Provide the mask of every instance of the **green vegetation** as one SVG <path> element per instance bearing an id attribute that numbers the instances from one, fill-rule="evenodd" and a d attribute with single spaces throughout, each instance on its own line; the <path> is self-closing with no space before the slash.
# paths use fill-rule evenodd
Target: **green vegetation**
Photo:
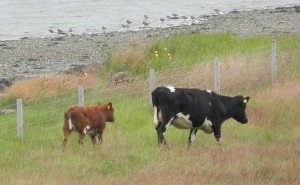
<path id="1" fill-rule="evenodd" d="M 3 184 L 297 184 L 300 179 L 299 173 L 300 167 L 299 153 L 300 129 L 299 121 L 300 99 L 300 60 L 299 56 L 300 46 L 300 36 L 285 36 L 241 38 L 227 34 L 193 34 L 173 37 L 144 46 L 135 46 L 124 51 L 113 54 L 106 69 L 101 69 L 100 74 L 127 70 L 133 75 L 145 75 L 149 68 L 159 68 L 162 72 L 168 68 L 191 66 L 185 70 L 178 70 L 172 73 L 193 78 L 193 67 L 202 67 L 213 60 L 217 56 L 223 59 L 225 63 L 238 65 L 241 60 L 250 61 L 254 60 L 263 61 L 268 53 L 271 40 L 276 39 L 278 43 L 279 63 L 278 82 L 272 85 L 260 84 L 257 80 L 248 88 L 241 93 L 252 96 L 247 112 L 250 120 L 249 124 L 243 125 L 237 123 L 233 120 L 229 120 L 222 126 L 223 140 L 222 148 L 217 145 L 213 136 L 198 132 L 194 145 L 187 151 L 187 144 L 188 130 L 178 130 L 171 126 L 165 136 L 170 146 L 170 150 L 157 148 L 157 138 L 153 123 L 153 116 L 147 93 L 146 79 L 135 80 L 131 83 L 116 85 L 98 85 L 104 83 L 101 79 L 85 91 L 87 105 L 102 102 L 112 101 L 115 108 L 116 122 L 112 124 L 108 122 L 104 135 L 104 141 L 101 146 L 93 147 L 90 140 L 87 136 L 83 147 L 77 144 L 78 135 L 73 133 L 68 147 L 65 151 L 61 151 L 63 111 L 77 101 L 77 91 L 51 96 L 44 95 L 36 100 L 24 101 L 24 139 L 19 139 L 16 135 L 16 117 L 15 113 L 0 116 L 0 179 Z M 245 81 L 244 86 L 251 77 L 248 73 L 239 76 L 238 81 Z M 12 98 L 0 100 L 1 107 L 10 105 Z M 39 86 L 27 84 L 32 92 L 40 92 L 35 90 Z M 257 70 L 254 76 L 259 76 L 267 71 Z M 234 88 L 228 86 L 227 93 L 235 92 Z M 182 84 L 186 84 L 191 80 L 183 79 Z M 167 77 L 175 76 L 168 73 Z M 158 57 L 154 56 L 157 50 Z"/>
<path id="2" fill-rule="evenodd" d="M 199 34 L 179 35 L 160 40 L 153 44 L 143 46 L 137 45 L 130 48 L 127 48 L 113 54 L 108 64 L 106 71 L 128 71 L 133 74 L 147 74 L 150 68 L 155 68 L 156 70 L 165 69 L 169 67 L 177 67 L 190 66 L 195 64 L 211 62 L 216 57 L 228 56 L 232 54 L 239 55 L 243 55 L 259 51 L 269 51 L 271 41 L 275 40 L 280 43 L 283 41 L 281 48 L 286 51 L 293 47 L 299 48 L 300 36 L 295 36 L 289 39 L 285 36 L 274 36 L 264 37 L 260 36 L 248 38 L 242 38 L 229 34 L 209 34 L 197 33 Z"/>

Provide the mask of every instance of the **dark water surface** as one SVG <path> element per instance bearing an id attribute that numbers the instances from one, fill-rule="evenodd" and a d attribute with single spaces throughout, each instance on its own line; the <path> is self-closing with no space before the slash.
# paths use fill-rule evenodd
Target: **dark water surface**
<path id="1" fill-rule="evenodd" d="M 174 26 L 182 24 L 189 24 L 201 22 L 200 16 L 226 12 L 234 10 L 245 10 L 269 8 L 273 8 L 281 6 L 292 6 L 300 4 L 300 0 L 204 0 L 111 0 L 0 0 L 0 40 L 7 40 L 18 39 L 24 37 L 46 37 L 57 34 L 57 29 L 61 29 L 68 34 L 95 33 L 99 33 L 103 32 L 102 26 L 106 27 L 106 32 L 115 31 L 123 31 L 145 29 L 148 27 L 159 27 Z M 165 16 L 175 17 L 171 14 L 178 14 L 178 19 L 169 19 Z M 144 20 L 149 24 L 146 28 L 143 22 Z M 48 29 L 52 29 L 55 33 L 50 33 Z M 166 21 L 161 22 L 160 18 L 164 18 Z M 129 24 L 125 20 L 129 20 L 133 23 Z M 144 15 L 149 17 L 146 21 Z M 197 19 L 191 19 L 192 15 Z M 186 15 L 186 18 L 181 17 Z"/>

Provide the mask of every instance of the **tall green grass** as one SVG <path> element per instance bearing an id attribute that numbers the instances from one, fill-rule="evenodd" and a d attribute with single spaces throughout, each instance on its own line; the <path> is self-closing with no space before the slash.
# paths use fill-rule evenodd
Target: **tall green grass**
<path id="1" fill-rule="evenodd" d="M 294 36 L 291 38 L 279 35 L 277 36 L 261 36 L 245 38 L 230 34 L 210 34 L 196 33 L 198 34 L 178 35 L 160 40 L 152 44 L 144 45 L 135 45 L 129 48 L 122 48 L 122 50 L 113 54 L 105 70 L 112 72 L 119 71 L 128 71 L 132 74 L 147 74 L 150 68 L 154 68 L 157 70 L 165 69 L 169 67 L 176 67 L 189 66 L 200 63 L 211 62 L 214 58 L 233 54 L 238 55 L 244 55 L 258 51 L 270 51 L 271 40 L 275 40 L 279 43 L 280 49 L 287 51 L 290 48 L 299 48 L 299 36 Z"/>

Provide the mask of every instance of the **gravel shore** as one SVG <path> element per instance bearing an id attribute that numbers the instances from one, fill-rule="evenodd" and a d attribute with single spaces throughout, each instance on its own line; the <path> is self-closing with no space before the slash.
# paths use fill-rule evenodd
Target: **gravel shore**
<path id="1" fill-rule="evenodd" d="M 64 35 L 47 38 L 23 38 L 19 40 L 11 41 L 0 41 L 0 91 L 11 84 L 16 80 L 41 76 L 45 76 L 58 73 L 69 73 L 73 71 L 81 71 L 87 66 L 95 63 L 100 64 L 104 62 L 111 52 L 117 48 L 130 46 L 131 44 L 140 43 L 167 37 L 171 35 L 202 32 L 230 32 L 245 37 L 249 37 L 257 35 L 263 35 L 283 33 L 300 34 L 300 6 L 292 7 L 280 7 L 275 9 L 271 9 L 247 11 L 233 11 L 229 13 L 221 15 L 212 15 L 197 18 L 197 24 L 166 28 L 151 28 L 144 30 L 137 31 L 117 32 L 103 33 L 88 35 L 89 34 L 77 35 Z"/>

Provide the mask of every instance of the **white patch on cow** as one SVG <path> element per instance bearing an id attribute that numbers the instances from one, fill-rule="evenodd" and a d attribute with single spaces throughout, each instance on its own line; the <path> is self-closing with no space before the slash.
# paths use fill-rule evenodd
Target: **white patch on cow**
<path id="1" fill-rule="evenodd" d="M 166 124 L 165 128 L 166 126 L 166 129 L 164 133 L 163 134 L 164 136 L 166 132 L 169 128 L 171 124 L 172 120 L 172 119 Z"/>
<path id="2" fill-rule="evenodd" d="M 195 135 L 196 130 L 194 129 L 191 134 L 191 143 L 193 143 L 196 137 L 196 133 Z"/>
<path id="3" fill-rule="evenodd" d="M 68 120 L 69 126 L 69 130 L 73 130 L 73 125 L 70 117 Z"/>
<path id="4" fill-rule="evenodd" d="M 85 127 L 83 131 L 84 134 L 88 134 L 87 133 L 91 127 L 89 125 Z"/>
<path id="5" fill-rule="evenodd" d="M 204 132 L 208 134 L 211 134 L 213 131 L 212 126 L 212 122 L 206 118 L 204 121 L 205 122 L 201 125 L 200 129 Z"/>
<path id="6" fill-rule="evenodd" d="M 206 91 L 209 93 L 213 92 L 212 91 L 208 89 Z"/>
<path id="7" fill-rule="evenodd" d="M 175 87 L 168 85 L 164 87 L 168 88 L 171 92 L 175 92 Z"/>
<path id="8" fill-rule="evenodd" d="M 211 102 L 209 102 L 210 107 L 211 106 Z"/>
<path id="9" fill-rule="evenodd" d="M 159 121 L 157 115 L 157 108 L 155 105 L 153 108 L 154 110 L 154 114 L 153 121 L 155 125 L 155 128 L 157 126 Z"/>
<path id="10" fill-rule="evenodd" d="M 181 113 L 179 113 L 175 116 L 177 116 L 177 118 L 173 120 L 172 121 L 172 125 L 179 129 L 189 129 L 193 128 L 192 123 L 189 119 L 190 115 L 189 114 L 185 115 Z"/>

